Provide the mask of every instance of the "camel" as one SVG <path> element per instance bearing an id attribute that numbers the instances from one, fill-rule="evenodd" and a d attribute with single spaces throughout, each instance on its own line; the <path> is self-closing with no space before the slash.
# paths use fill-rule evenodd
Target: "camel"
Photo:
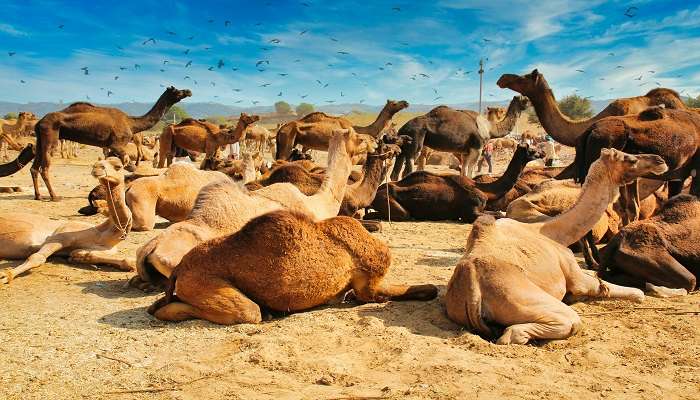
<path id="1" fill-rule="evenodd" d="M 144 289 L 162 284 L 188 251 L 198 244 L 213 238 L 230 234 L 237 231 L 253 218 L 268 212 L 284 209 L 306 213 L 316 220 L 337 216 L 343 198 L 348 177 L 352 168 L 351 157 L 359 151 L 365 151 L 365 142 L 350 129 L 345 130 L 336 130 L 331 139 L 329 147 L 328 171 L 320 190 L 312 196 L 307 196 L 291 183 L 274 184 L 252 192 L 247 191 L 243 185 L 233 182 L 227 177 L 204 186 L 199 192 L 192 211 L 186 220 L 174 224 L 140 248 L 137 253 L 137 267 L 138 275 L 132 281 L 132 285 Z"/>
<path id="2" fill-rule="evenodd" d="M 250 152 L 254 150 L 264 154 L 266 147 L 270 144 L 271 140 L 274 136 L 268 129 L 258 124 L 254 124 L 247 127 L 241 140 L 245 142 L 246 146 L 246 151 Z"/>
<path id="3" fill-rule="evenodd" d="M 185 119 L 176 125 L 169 125 L 164 128 L 160 137 L 160 159 L 157 167 L 161 168 L 171 164 L 175 153 L 175 146 L 194 152 L 206 153 L 201 169 L 211 169 L 219 149 L 228 144 L 237 143 L 243 136 L 244 132 L 247 127 L 260 119 L 258 115 L 249 115 L 241 112 L 238 122 L 233 130 L 213 124 L 204 120 L 198 120 L 190 118 Z"/>
<path id="4" fill-rule="evenodd" d="M 303 213 L 281 210 L 262 215 L 250 221 L 238 232 L 202 243 L 192 249 L 172 273 L 166 295 L 149 307 L 148 312 L 160 320 L 175 321 L 197 318 L 220 324 L 257 323 L 262 321 L 261 308 L 281 312 L 298 312 L 322 305 L 338 303 L 351 288 L 355 297 L 362 302 L 376 302 L 412 300 L 428 301 L 437 297 L 437 287 L 429 284 L 412 286 L 387 284 L 382 282 L 392 262 L 388 246 L 365 231 L 359 222 L 350 217 L 334 217 L 320 222 Z"/>
<path id="5" fill-rule="evenodd" d="M 620 230 L 600 252 L 604 277 L 614 280 L 621 279 L 627 284 L 649 290 L 654 294 L 666 297 L 691 292 L 697 288 L 697 280 L 700 275 L 700 235 L 700 202 L 696 196 L 681 194 L 669 199 L 659 214 L 647 220 L 633 222 Z"/>
<path id="6" fill-rule="evenodd" d="M 399 134 L 409 136 L 413 139 L 411 143 L 402 147 L 402 152 L 395 164 L 391 176 L 392 180 L 397 180 L 403 166 L 403 178 L 412 173 L 414 160 L 424 145 L 436 150 L 450 152 L 458 156 L 462 162 L 461 175 L 471 178 L 474 167 L 483 147 L 488 139 L 506 136 L 515 125 L 522 112 L 528 107 L 528 99 L 521 96 L 516 96 L 511 100 L 505 119 L 492 123 L 476 112 L 464 110 L 455 110 L 445 106 L 436 107 L 427 114 L 413 118 L 400 128 Z"/>
<path id="7" fill-rule="evenodd" d="M 581 320 L 577 313 L 562 301 L 567 294 L 574 300 L 581 298 L 615 298 L 641 302 L 645 293 L 635 288 L 618 286 L 586 273 L 580 268 L 573 254 L 567 247 L 591 230 L 600 216 L 619 195 L 619 186 L 649 173 L 662 174 L 668 169 L 661 157 L 654 155 L 631 155 L 612 149 L 604 149 L 599 160 L 592 165 L 579 199 L 571 209 L 557 217 L 538 223 L 524 223 L 508 218 L 495 220 L 488 215 L 477 219 L 468 238 L 464 256 L 458 263 L 448 284 L 445 300 L 447 315 L 453 321 L 485 337 L 493 337 L 497 330 L 494 326 L 505 327 L 496 344 L 524 344 L 533 339 L 566 339 L 581 330 Z"/>
<path id="8" fill-rule="evenodd" d="M 353 128 L 358 134 L 368 136 L 368 139 L 378 139 L 380 135 L 389 125 L 394 115 L 410 105 L 405 101 L 399 101 L 387 100 L 385 105 L 373 123 L 365 127 L 353 126 L 347 118 L 331 116 L 321 112 L 313 112 L 300 119 L 286 123 L 279 128 L 276 135 L 276 150 L 275 159 L 288 160 L 294 146 L 300 143 L 304 148 L 327 151 L 328 147 L 328 142 L 333 129 L 344 129 Z"/>
<path id="9" fill-rule="evenodd" d="M 523 171 L 518 178 L 514 187 L 503 196 L 493 200 L 489 200 L 486 205 L 485 209 L 489 211 L 505 211 L 511 202 L 527 193 L 531 192 L 537 185 L 556 176 L 561 172 L 563 168 L 556 167 L 552 168 L 546 168 L 532 167 L 528 166 Z M 486 174 L 475 177 L 474 181 L 478 184 L 490 183 L 495 181 L 500 177 L 492 175 Z"/>
<path id="10" fill-rule="evenodd" d="M 617 99 L 596 115 L 588 119 L 575 121 L 568 118 L 559 110 L 557 102 L 544 76 L 536 69 L 529 74 L 521 76 L 512 74 L 503 74 L 496 83 L 499 87 L 513 90 L 529 98 L 533 105 L 541 125 L 550 136 L 560 143 L 572 147 L 576 146 L 578 139 L 594 122 L 609 116 L 618 116 L 639 113 L 651 106 L 663 105 L 667 108 L 680 109 L 687 108 L 676 92 L 670 89 L 662 88 L 653 89 L 643 96 Z"/>
<path id="11" fill-rule="evenodd" d="M 171 106 L 192 94 L 190 90 L 178 90 L 171 86 L 167 88 L 149 112 L 140 117 L 132 117 L 115 108 L 100 107 L 84 102 L 74 103 L 60 111 L 46 114 L 36 125 L 35 132 L 37 140 L 36 147 L 36 157 L 32 166 L 31 171 L 36 200 L 41 200 L 37 175 L 41 175 L 53 201 L 60 200 L 53 189 L 49 172 L 51 161 L 50 152 L 57 144 L 59 139 L 65 139 L 80 143 L 104 148 L 108 147 L 118 154 L 124 165 L 128 164 L 129 159 L 125 152 L 125 146 L 131 141 L 134 134 L 148 129 L 155 125 Z"/>
<path id="12" fill-rule="evenodd" d="M 36 120 L 36 116 L 30 112 L 20 112 L 16 121 L 14 124 L 10 124 L 3 120 L 0 124 L 0 152 L 2 152 L 2 158 L 4 162 L 10 159 L 7 152 L 8 148 L 17 151 L 19 151 L 23 148 L 15 142 L 16 138 L 22 135 L 29 125 L 30 126 L 32 121 Z"/>
<path id="13" fill-rule="evenodd" d="M 512 138 L 504 137 L 505 138 L 500 138 L 494 139 L 494 150 L 497 151 L 506 150 L 510 150 L 515 151 L 518 145 L 518 142 Z"/>
<path id="14" fill-rule="evenodd" d="M 577 181 L 583 180 L 592 162 L 596 160 L 602 148 L 614 148 L 631 153 L 648 153 L 660 155 L 669 167 L 667 173 L 649 178 L 676 181 L 669 188 L 669 197 L 680 193 L 684 181 L 692 175 L 690 194 L 700 195 L 700 180 L 695 172 L 700 170 L 700 114 L 692 111 L 651 107 L 635 115 L 617 116 L 605 118 L 595 123 L 582 135 L 577 146 L 575 162 Z M 626 224 L 639 218 L 639 198 L 636 184 L 630 184 L 622 191 L 621 198 L 625 211 L 622 219 Z"/>
<path id="15" fill-rule="evenodd" d="M 144 137 L 142 133 L 134 134 L 133 140 L 125 146 L 125 151 L 130 160 L 151 161 L 154 167 L 158 166 L 159 144 L 160 137 L 150 138 Z M 118 156 L 117 154 L 105 147 L 105 157 Z"/>
<path id="16" fill-rule="evenodd" d="M 0 213 L 0 259 L 26 259 L 26 261 L 13 269 L 0 272 L 0 283 L 9 283 L 20 274 L 44 264 L 49 256 L 57 253 L 69 255 L 69 262 L 85 264 L 103 264 L 112 266 L 123 271 L 132 271 L 134 267 L 134 260 L 126 259 L 117 252 L 114 247 L 126 238 L 131 229 L 131 213 L 123 200 L 125 188 L 122 163 L 117 157 L 96 162 L 92 169 L 92 174 L 111 193 L 108 197 L 109 217 L 106 221 L 98 225 L 68 220 L 54 220 L 41 215 L 25 213 Z"/>
<path id="17" fill-rule="evenodd" d="M 483 212 L 487 201 L 499 198 L 507 193 L 513 186 L 527 163 L 542 156 L 538 151 L 523 145 L 518 147 L 504 174 L 494 182 L 478 184 L 466 177 L 454 175 L 439 175 L 423 171 L 417 171 L 397 182 L 390 182 L 379 187 L 371 206 L 376 212 L 366 214 L 365 219 L 390 219 L 394 221 L 404 221 L 409 219 L 424 220 L 461 220 L 470 224 Z"/>
<path id="18" fill-rule="evenodd" d="M 126 202 L 133 214 L 133 223 L 132 230 L 137 231 L 147 231 L 154 230 L 156 215 L 164 218 L 172 222 L 177 222 L 185 220 L 191 212 L 198 194 L 203 187 L 212 182 L 227 178 L 223 173 L 216 171 L 208 171 L 200 170 L 188 163 L 174 163 L 161 175 L 137 179 L 130 184 L 126 193 Z"/>

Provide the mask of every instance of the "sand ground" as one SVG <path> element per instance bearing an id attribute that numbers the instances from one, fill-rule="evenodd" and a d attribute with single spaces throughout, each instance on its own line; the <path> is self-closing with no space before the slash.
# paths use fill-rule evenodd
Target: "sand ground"
<path id="1" fill-rule="evenodd" d="M 0 399 L 192 399 L 215 398 L 240 399 L 499 399 L 503 398 L 554 399 L 624 398 L 629 399 L 696 399 L 700 397 L 700 315 L 680 311 L 700 311 L 700 294 L 671 299 L 649 298 L 641 305 L 618 301 L 599 301 L 573 305 L 586 323 L 582 332 L 571 339 L 523 346 L 498 346 L 464 331 L 445 317 L 442 301 L 333 306 L 322 308 L 255 325 L 219 326 L 203 321 L 165 323 L 152 318 L 145 310 L 158 296 L 125 287 L 132 274 L 101 267 L 68 265 L 65 259 L 58 258 L 0 288 Z M 387 279 L 393 282 L 438 284 L 442 296 L 454 266 L 460 257 L 470 226 L 457 223 L 386 223 L 378 236 L 390 244 L 393 255 L 393 267 Z M 30 212 L 60 218 L 100 221 L 102 217 L 79 217 L 77 209 L 86 204 L 86 195 L 95 183 L 88 172 L 99 151 L 84 148 L 78 161 L 56 160 L 52 171 L 63 202 L 33 201 L 28 168 L 2 180 L 1 184 L 26 186 L 26 192 L 0 196 L 0 210 Z M 131 232 L 120 250 L 129 255 L 168 224 L 161 223 L 154 232 Z M 0 268 L 15 266 L 18 262 L 2 262 Z"/>

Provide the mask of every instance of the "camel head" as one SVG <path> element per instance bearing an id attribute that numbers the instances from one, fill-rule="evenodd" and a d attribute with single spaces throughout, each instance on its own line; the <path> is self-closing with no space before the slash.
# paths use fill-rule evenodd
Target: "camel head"
<path id="1" fill-rule="evenodd" d="M 387 100 L 386 104 L 384 108 L 389 111 L 392 115 L 399 112 L 400 111 L 409 107 L 409 103 L 407 101 L 401 100 L 402 101 Z"/>
<path id="2" fill-rule="evenodd" d="M 166 90 L 163 95 L 166 96 L 170 103 L 174 104 L 180 101 L 185 98 L 192 96 L 192 92 L 188 89 L 181 90 L 177 89 L 173 86 L 169 86 Z"/>
<path id="3" fill-rule="evenodd" d="M 121 160 L 116 157 L 108 157 L 107 159 L 98 161 L 93 165 L 92 172 L 92 176 L 98 179 L 102 183 L 107 182 L 114 186 L 124 183 L 124 166 Z"/>
<path id="4" fill-rule="evenodd" d="M 29 112 L 19 112 L 18 117 L 17 119 L 18 123 L 26 121 L 28 121 L 36 119 L 36 117 L 33 113 Z"/>
<path id="5" fill-rule="evenodd" d="M 506 109 L 502 107 L 487 107 L 487 119 L 490 121 L 499 121 L 505 118 L 506 113 Z"/>
<path id="6" fill-rule="evenodd" d="M 543 75 L 535 69 L 529 74 L 520 76 L 513 74 L 505 74 L 501 76 L 497 82 L 497 85 L 501 88 L 507 88 L 515 91 L 525 96 L 529 96 L 536 95 L 544 89 L 550 89 Z"/>
<path id="7" fill-rule="evenodd" d="M 238 123 L 242 125 L 243 129 L 244 129 L 256 122 L 260 120 L 260 117 L 257 115 L 249 115 L 245 113 L 241 113 L 239 119 Z"/>
<path id="8" fill-rule="evenodd" d="M 300 149 L 296 148 L 294 148 L 291 153 L 289 159 L 288 157 L 288 161 L 309 160 L 310 160 L 311 162 L 312 158 L 311 154 L 307 153 L 303 153 Z"/>
<path id="9" fill-rule="evenodd" d="M 599 162 L 604 164 L 606 169 L 609 171 L 614 182 L 621 185 L 630 183 L 639 177 L 652 174 L 659 175 L 668 171 L 668 167 L 664 161 L 660 156 L 652 154 L 647 154 L 633 155 L 614 149 L 606 149 L 601 150 L 600 158 L 594 164 Z"/>
<path id="10" fill-rule="evenodd" d="M 353 157 L 365 153 L 372 153 L 377 149 L 378 145 L 376 139 L 369 135 L 363 134 L 358 134 L 353 128 L 346 129 L 334 129 L 329 145 L 329 149 L 338 141 L 343 141 L 345 145 L 345 149 L 349 157 Z"/>
<path id="11" fill-rule="evenodd" d="M 519 114 L 526 110 L 530 106 L 530 102 L 528 98 L 524 96 L 514 96 L 509 105 L 509 111 L 511 110 L 518 114 Z"/>
<path id="12" fill-rule="evenodd" d="M 546 154 L 542 150 L 536 147 L 532 147 L 526 144 L 519 144 L 516 149 L 516 153 L 521 152 L 525 152 L 525 158 L 528 162 L 544 158 Z"/>

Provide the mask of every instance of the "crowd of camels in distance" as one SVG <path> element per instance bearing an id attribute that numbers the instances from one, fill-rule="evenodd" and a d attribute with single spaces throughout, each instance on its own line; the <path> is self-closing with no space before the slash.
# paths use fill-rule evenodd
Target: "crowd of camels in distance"
<path id="1" fill-rule="evenodd" d="M 657 88 L 635 97 L 617 99 L 591 118 L 574 120 L 563 114 L 544 75 L 535 69 L 526 75 L 504 74 L 496 85 L 516 93 L 506 109 L 462 110 L 440 105 L 398 127 L 392 117 L 411 106 L 406 101 L 388 100 L 372 124 L 357 127 L 348 118 L 315 112 L 279 125 L 272 132 L 261 125 L 260 116 L 242 113 L 231 126 L 190 118 L 165 126 L 159 136 L 146 135 L 173 105 L 194 94 L 190 90 L 168 87 L 143 116 L 130 116 L 118 109 L 79 102 L 40 118 L 22 111 L 15 122 L 0 123 L 3 163 L 0 167 L 0 177 L 8 177 L 29 167 L 36 201 L 42 199 L 40 176 L 52 201 L 60 201 L 60 193 L 52 183 L 52 157 L 74 158 L 79 144 L 102 148 L 105 156 L 95 161 L 91 174 L 99 184 L 87 194 L 88 204 L 79 213 L 106 216 L 100 225 L 27 213 L 0 211 L 0 259 L 24 260 L 19 266 L 0 270 L 0 283 L 8 284 L 54 255 L 68 256 L 68 263 L 109 265 L 123 271 L 136 271 L 129 283 L 133 290 L 166 292 L 147 309 L 158 320 L 204 319 L 219 324 L 259 323 L 271 312 L 292 313 L 339 302 L 431 301 L 440 295 L 442 301 L 431 303 L 468 331 L 501 344 L 524 344 L 536 339 L 565 339 L 580 332 L 582 320 L 570 303 L 587 299 L 623 299 L 640 303 L 646 296 L 679 297 L 695 290 L 700 267 L 700 109 L 689 108 L 674 89 Z M 415 285 L 391 284 L 384 279 L 392 266 L 391 248 L 374 235 L 385 221 L 453 221 L 470 225 L 466 247 L 444 292 L 430 282 Z M 502 175 L 473 175 L 486 147 L 507 150 L 510 160 Z M 132 254 L 124 255 L 117 248 L 132 231 L 154 231 L 158 217 L 171 222 Z M 518 121 L 531 106 L 548 138 L 512 134 Z M 460 172 L 432 172 L 425 166 L 440 153 Z M 554 167 L 550 161 L 564 145 L 576 152 L 572 163 Z M 244 150 L 239 157 L 225 158 L 223 150 L 238 142 Z M 327 151 L 327 165 L 318 165 L 312 158 Z M 581 252 L 585 261 L 579 263 L 574 252 Z M 4 193 L 19 189 L 3 186 Z"/>

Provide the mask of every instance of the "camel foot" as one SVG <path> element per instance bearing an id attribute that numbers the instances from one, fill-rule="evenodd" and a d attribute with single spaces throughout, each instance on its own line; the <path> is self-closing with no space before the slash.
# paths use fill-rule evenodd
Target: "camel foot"
<path id="1" fill-rule="evenodd" d="M 58 202 L 62 201 L 63 198 L 60 196 L 53 196 L 52 198 L 51 196 L 51 201 L 54 202 Z"/>
<path id="2" fill-rule="evenodd" d="M 152 305 L 147 308 L 147 312 L 151 315 L 154 315 L 157 310 L 161 308 L 167 304 L 167 298 L 168 297 L 164 296 L 159 299 L 155 301 Z"/>
<path id="3" fill-rule="evenodd" d="M 136 275 L 129 280 L 128 284 L 129 286 L 140 290 L 148 293 L 149 292 L 163 291 L 164 287 L 160 285 L 155 284 L 142 280 L 140 276 Z"/>
<path id="4" fill-rule="evenodd" d="M 4 271 L 0 272 L 0 284 L 8 284 L 13 280 L 13 276 L 11 272 L 12 271 Z"/>
<path id="5" fill-rule="evenodd" d="M 670 288 L 662 286 L 657 286 L 650 283 L 645 283 L 645 289 L 648 295 L 655 297 L 664 298 L 685 296 L 689 293 L 686 289 L 678 288 Z"/>
<path id="6" fill-rule="evenodd" d="M 372 220 L 360 220 L 361 223 L 365 229 L 369 232 L 381 232 L 382 230 L 382 225 L 380 221 Z"/>

